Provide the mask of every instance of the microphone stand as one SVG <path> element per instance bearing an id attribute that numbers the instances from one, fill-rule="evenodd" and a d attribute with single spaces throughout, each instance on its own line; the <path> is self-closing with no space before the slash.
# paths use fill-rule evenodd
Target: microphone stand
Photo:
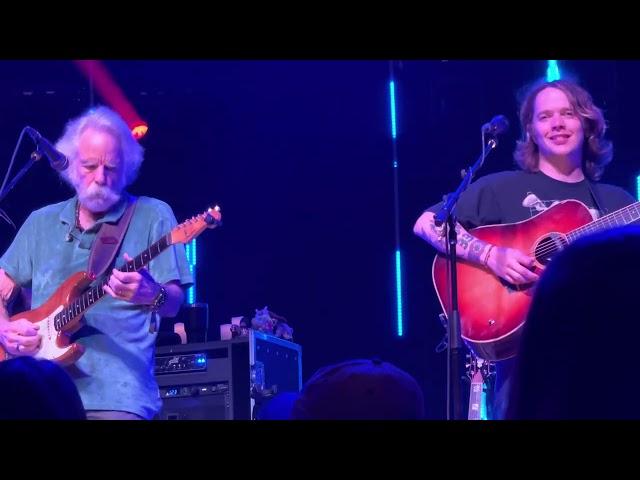
<path id="1" fill-rule="evenodd" d="M 439 227 L 444 224 L 447 238 L 447 245 L 449 264 L 449 268 L 451 308 L 447 315 L 448 319 L 447 324 L 448 349 L 447 362 L 447 420 L 463 420 L 462 382 L 465 378 L 462 372 L 463 347 L 460 335 L 460 320 L 458 306 L 457 268 L 457 256 L 456 249 L 457 243 L 456 220 L 454 209 L 461 195 L 468 187 L 476 172 L 482 165 L 488 155 L 497 145 L 497 139 L 493 136 L 485 144 L 483 139 L 483 151 L 474 164 L 465 171 L 463 170 L 464 177 L 456 191 L 447 195 L 445 203 L 435 215 L 435 225 Z"/>
<path id="2" fill-rule="evenodd" d="M 38 149 L 31 154 L 29 160 L 21 170 L 16 175 L 6 188 L 5 187 L 10 171 L 15 160 L 16 154 L 21 143 L 26 130 L 26 128 L 24 128 L 21 133 L 13 153 L 8 170 L 2 185 L 0 188 L 0 203 L 27 172 L 32 167 L 34 163 L 42 158 L 42 155 Z M 16 225 L 2 209 L 0 209 L 0 216 L 16 229 L 17 229 Z"/>

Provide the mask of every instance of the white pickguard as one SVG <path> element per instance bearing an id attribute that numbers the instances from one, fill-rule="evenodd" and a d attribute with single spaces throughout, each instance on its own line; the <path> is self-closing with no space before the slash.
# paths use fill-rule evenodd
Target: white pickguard
<path id="1" fill-rule="evenodd" d="M 35 324 L 39 325 L 39 329 L 38 331 L 41 337 L 41 346 L 37 353 L 33 357 L 40 359 L 54 360 L 60 357 L 70 349 L 70 346 L 62 348 L 58 347 L 56 343 L 58 334 L 54 327 L 55 317 L 63 308 L 62 304 L 49 316 Z"/>

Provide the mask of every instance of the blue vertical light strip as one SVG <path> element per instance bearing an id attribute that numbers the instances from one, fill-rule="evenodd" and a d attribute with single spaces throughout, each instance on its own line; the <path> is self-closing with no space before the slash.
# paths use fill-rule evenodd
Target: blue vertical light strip
<path id="1" fill-rule="evenodd" d="M 196 249 L 196 239 L 195 239 L 185 245 L 186 254 L 189 265 L 189 269 L 193 279 L 193 284 L 187 291 L 187 303 L 192 304 L 196 303 L 196 264 L 197 260 Z"/>
<path id="2" fill-rule="evenodd" d="M 402 259 L 400 245 L 399 220 L 399 197 L 398 174 L 397 139 L 396 93 L 396 86 L 394 72 L 394 61 L 389 61 L 390 71 L 389 94 L 390 106 L 391 128 L 393 159 L 394 197 L 395 225 L 395 275 L 396 287 L 395 291 L 396 299 L 396 320 L 397 336 L 402 337 L 404 333 L 403 302 L 402 275 Z"/>
<path id="3" fill-rule="evenodd" d="M 548 81 L 550 82 L 555 80 L 559 80 L 561 77 L 559 66 L 557 60 L 548 60 L 548 65 L 546 74 L 547 80 Z"/>
<path id="4" fill-rule="evenodd" d="M 488 420 L 487 415 L 487 411 L 486 407 L 487 401 L 487 397 L 486 390 L 483 385 L 483 390 L 481 395 L 480 410 L 480 420 Z"/>
<path id="5" fill-rule="evenodd" d="M 389 85 L 390 93 L 391 117 L 391 129 L 392 139 L 395 141 L 397 137 L 396 120 L 396 114 L 395 91 L 395 81 L 391 80 Z M 394 167 L 397 167 L 397 163 L 394 161 Z"/>
<path id="6" fill-rule="evenodd" d="M 189 265 L 189 269 L 190 273 L 192 271 L 191 262 L 191 248 L 190 243 L 186 243 L 188 244 L 185 244 L 185 251 L 187 259 L 187 261 Z M 186 303 L 189 304 L 190 302 L 190 293 L 191 289 L 190 287 L 187 291 L 187 296 Z"/>
<path id="7" fill-rule="evenodd" d="M 191 287 L 192 293 L 191 300 L 191 304 L 195 304 L 197 300 L 196 297 L 196 286 L 197 258 L 197 249 L 196 247 L 197 243 L 195 238 L 191 241 L 192 247 L 191 251 L 192 251 L 192 267 L 193 286 Z"/>
<path id="8" fill-rule="evenodd" d="M 396 277 L 396 288 L 397 310 L 397 336 L 403 336 L 404 332 L 403 319 L 402 289 L 402 275 L 401 254 L 400 250 L 396 250 L 395 255 Z"/>
<path id="9" fill-rule="evenodd" d="M 636 179 L 636 195 L 639 200 L 640 200 L 640 175 L 638 175 Z"/>

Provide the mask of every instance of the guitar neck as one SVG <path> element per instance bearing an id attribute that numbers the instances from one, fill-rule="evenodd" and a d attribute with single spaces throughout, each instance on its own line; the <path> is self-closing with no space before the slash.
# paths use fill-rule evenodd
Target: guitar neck
<path id="1" fill-rule="evenodd" d="M 569 242 L 574 241 L 582 236 L 604 230 L 627 225 L 640 219 L 640 202 L 636 202 L 604 216 L 572 231 L 565 235 Z"/>
<path id="2" fill-rule="evenodd" d="M 474 376 L 471 382 L 468 415 L 468 420 L 481 420 L 481 408 L 483 389 L 483 383 L 482 374 L 478 371 Z"/>
<path id="3" fill-rule="evenodd" d="M 109 275 L 106 275 L 98 284 L 88 289 L 77 297 L 59 313 L 56 316 L 57 325 L 62 327 L 81 316 L 90 308 L 106 295 L 103 287 L 108 284 Z M 117 269 L 122 272 L 132 272 L 140 270 L 170 246 L 172 245 L 170 234 L 167 234 L 133 259 L 127 262 L 121 267 Z"/>

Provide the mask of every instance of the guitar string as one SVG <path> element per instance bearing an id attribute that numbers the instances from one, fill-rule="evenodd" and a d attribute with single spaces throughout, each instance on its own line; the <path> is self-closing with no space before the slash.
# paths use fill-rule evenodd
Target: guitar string
<path id="1" fill-rule="evenodd" d="M 584 234 L 593 233 L 612 227 L 619 226 L 618 222 L 616 221 L 614 225 L 584 226 L 562 235 L 563 242 L 569 237 L 569 243 Z M 556 244 L 550 246 L 546 246 L 538 251 L 538 256 L 545 255 L 559 249 Z M 536 249 L 529 252 L 530 256 L 536 256 Z M 619 214 L 617 219 L 623 215 Z M 614 217 L 606 219 L 610 220 Z M 598 221 L 593 223 L 600 223 Z M 626 226 L 626 223 L 622 224 Z M 570 237 L 576 237 L 572 239 Z M 639 219 L 635 219 L 634 221 Z"/>
<path id="2" fill-rule="evenodd" d="M 565 239 L 570 236 L 576 237 L 576 238 L 586 233 L 595 232 L 612 227 L 619 226 L 619 219 L 623 221 L 622 226 L 638 220 L 640 217 L 633 219 L 629 222 L 626 222 L 624 216 L 624 210 L 629 210 L 633 207 L 637 207 L 637 204 L 632 204 L 616 212 L 607 215 L 600 218 L 595 221 L 562 235 L 564 240 Z M 545 255 L 559 249 L 554 245 L 552 246 L 543 248 L 537 253 L 540 255 Z M 535 256 L 536 252 L 535 250 L 529 252 L 530 256 Z M 605 223 L 611 223 L 612 219 L 614 221 L 612 225 L 602 225 Z"/>
<path id="3" fill-rule="evenodd" d="M 125 263 L 119 270 L 125 272 L 130 271 L 127 266 L 130 264 L 134 267 L 134 271 L 138 270 L 135 266 L 137 260 L 141 261 L 141 266 L 138 268 L 142 268 L 154 258 L 152 251 L 153 246 L 158 250 L 156 256 L 163 252 L 167 248 L 173 244 L 168 234 L 162 237 L 156 242 L 148 247 L 145 251 L 141 253 L 133 259 Z M 78 306 L 82 313 L 92 306 L 105 296 L 104 294 L 92 302 L 81 302 L 84 297 L 86 297 L 89 292 L 93 291 L 95 287 L 91 287 L 75 298 L 73 302 L 68 303 L 63 310 L 66 314 L 66 320 L 62 320 L 61 311 L 58 315 L 60 320 L 54 322 L 54 328 L 59 331 L 58 325 L 60 325 L 60 330 L 79 315 L 74 313 L 72 308 L 78 301 Z M 100 295 L 99 288 L 108 283 L 108 279 L 104 278 L 98 286 L 97 295 Z M 171 231 L 186 227 L 187 222 L 183 222 Z M 166 238 L 167 244 L 161 251 L 161 241 Z M 144 257 L 145 253 L 148 254 L 149 259 L 145 264 Z M 203 220 L 200 214 L 195 220 Z M 88 304 L 83 309 L 83 303 Z M 217 222 L 219 220 L 214 217 Z"/>
<path id="4" fill-rule="evenodd" d="M 66 316 L 67 320 L 61 322 L 61 327 L 67 326 L 67 324 L 103 298 L 105 293 L 102 287 L 108 283 L 108 278 L 104 278 L 93 287 L 89 288 L 75 298 L 74 301 L 70 302 L 65 309 L 68 312 Z M 136 272 L 135 266 L 138 261 L 142 263 L 140 268 L 142 268 L 146 265 L 143 259 L 145 253 L 148 253 L 150 262 L 152 255 L 151 248 L 156 244 L 154 243 L 148 249 L 137 256 L 133 259 L 127 262 L 117 270 L 124 272 L 130 272 L 129 266 L 132 265 Z M 96 298 L 92 303 L 89 294 L 94 291 L 94 289 Z M 75 314 L 73 313 L 73 309 L 76 305 L 80 312 Z M 157 243 L 158 243 L 163 239 L 160 239 Z M 91 298 L 95 295 L 91 294 Z"/>
<path id="5" fill-rule="evenodd" d="M 108 283 L 108 278 L 104 278 L 99 283 L 99 284 L 86 290 L 81 294 L 79 295 L 62 310 L 67 312 L 66 321 L 62 320 L 63 317 L 61 315 L 59 322 L 54 322 L 54 327 L 56 331 L 58 331 L 69 323 L 74 319 L 96 303 L 104 297 L 104 292 L 100 296 L 100 288 Z M 124 263 L 125 264 L 118 269 L 123 272 L 132 271 L 128 269 L 128 265 L 133 265 L 135 269 L 136 260 L 138 259 L 142 262 L 141 269 L 146 265 L 143 259 L 144 254 L 148 253 L 150 262 L 152 255 L 151 248 L 162 241 L 162 237 L 146 250 L 133 259 Z M 93 291 L 97 286 L 96 294 L 98 298 L 92 302 L 88 301 L 82 302 L 83 297 L 88 297 L 88 293 Z M 73 308 L 77 304 L 81 312 L 74 314 Z M 157 248 L 161 248 L 159 244 Z M 86 307 L 82 305 L 86 303 Z M 58 324 L 60 325 L 60 329 L 58 328 Z"/>
<path id="6" fill-rule="evenodd" d="M 151 260 L 155 258 L 151 249 L 155 246 L 158 251 L 156 256 L 163 252 L 167 248 L 176 244 L 171 239 L 170 235 L 174 231 L 185 226 L 187 222 L 184 222 L 177 226 L 169 233 L 163 236 L 146 250 L 133 259 L 125 263 L 124 267 L 120 268 L 120 271 L 129 271 L 128 266 L 129 264 L 133 265 L 135 271 L 139 271 L 135 268 L 136 260 L 140 256 L 141 265 L 139 268 L 146 266 Z M 76 297 L 72 305 L 77 304 L 83 312 L 92 306 L 104 297 L 104 291 L 102 287 L 108 283 L 108 279 L 105 278 L 95 286 L 88 289 Z M 71 321 L 79 315 L 76 314 L 72 316 L 71 304 L 67 304 L 63 310 L 54 316 L 53 326 L 55 331 L 59 331 Z M 94 291 L 98 287 L 96 291 L 97 299 L 92 302 L 89 293 Z M 166 238 L 166 245 L 161 249 L 161 241 Z M 215 226 L 219 225 L 219 219 L 214 216 Z M 144 260 L 144 254 L 148 252 L 148 259 L 146 263 Z M 66 320 L 62 320 L 65 318 L 61 313 L 66 311 Z M 198 216 L 197 220 L 201 220 L 204 215 Z M 81 302 L 85 296 L 87 302 Z M 102 290 L 102 295 L 100 295 L 100 290 Z"/>

